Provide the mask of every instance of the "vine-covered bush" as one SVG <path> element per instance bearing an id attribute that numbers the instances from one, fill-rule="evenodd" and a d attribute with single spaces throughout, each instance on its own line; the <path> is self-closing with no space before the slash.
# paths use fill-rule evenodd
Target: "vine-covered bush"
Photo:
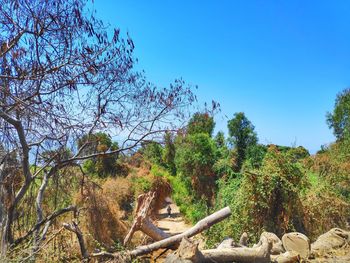
<path id="1" fill-rule="evenodd" d="M 232 211 L 232 216 L 227 220 L 213 227 L 208 233 L 208 245 L 212 244 L 221 240 L 226 236 L 231 236 L 237 240 L 243 232 L 247 232 L 251 238 L 251 241 L 256 241 L 262 231 L 270 231 L 280 235 L 285 232 L 295 230 L 304 232 L 300 207 L 301 205 L 299 194 L 299 189 L 303 188 L 306 184 L 304 177 L 304 173 L 301 168 L 297 163 L 293 163 L 287 154 L 279 152 L 276 147 L 270 145 L 263 162 L 262 167 L 258 170 L 246 171 L 243 175 L 237 174 L 226 179 L 226 181 L 219 180 L 219 190 L 217 196 L 216 210 L 225 206 L 229 205 Z"/>

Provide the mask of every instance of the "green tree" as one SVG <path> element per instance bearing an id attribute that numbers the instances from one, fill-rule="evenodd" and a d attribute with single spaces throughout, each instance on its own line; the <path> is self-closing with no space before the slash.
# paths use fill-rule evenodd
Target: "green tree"
<path id="1" fill-rule="evenodd" d="M 258 169 L 260 168 L 262 164 L 267 151 L 267 147 L 264 145 L 260 144 L 256 144 L 248 148 L 246 154 L 246 159 L 244 165 L 244 167 L 252 169 Z"/>
<path id="2" fill-rule="evenodd" d="M 223 132 L 221 131 L 219 132 L 218 132 L 214 139 L 217 149 L 217 156 L 216 160 L 217 160 L 213 167 L 214 171 L 216 174 L 218 178 L 225 177 L 226 177 L 234 173 L 232 167 L 233 167 L 232 154 L 230 154 L 230 151 L 227 145 L 225 137 Z"/>
<path id="3" fill-rule="evenodd" d="M 145 142 L 147 143 L 142 143 L 142 150 L 143 156 L 151 162 L 155 164 L 161 165 L 163 163 L 162 161 L 162 157 L 163 149 L 161 145 L 157 142 Z"/>
<path id="4" fill-rule="evenodd" d="M 84 135 L 81 139 L 78 140 L 78 148 L 85 144 L 87 145 L 83 151 L 84 154 L 92 154 L 101 153 L 101 155 L 97 155 L 96 157 L 86 160 L 83 167 L 89 173 L 98 175 L 100 177 L 104 177 L 108 175 L 115 175 L 117 171 L 116 167 L 116 163 L 118 158 L 118 154 L 105 155 L 103 154 L 109 151 L 115 151 L 119 148 L 117 143 L 112 141 L 111 137 L 107 134 L 102 132 L 97 133 L 88 135 Z"/>
<path id="5" fill-rule="evenodd" d="M 187 133 L 190 134 L 205 133 L 209 135 L 211 138 L 215 125 L 214 118 L 207 113 L 200 113 L 198 112 L 193 115 L 188 124 L 187 129 Z"/>
<path id="6" fill-rule="evenodd" d="M 328 112 L 326 118 L 327 116 L 327 123 L 329 127 L 329 128 L 333 129 L 333 132 L 337 139 L 337 140 L 341 140 L 347 137 L 348 139 L 350 136 L 350 88 L 348 88 L 339 93 L 336 98 L 335 105 L 333 111 L 333 113 Z"/>
<path id="7" fill-rule="evenodd" d="M 164 136 L 164 140 L 165 144 L 163 152 L 163 157 L 162 155 L 163 162 L 172 175 L 175 175 L 176 173 L 175 158 L 175 145 L 172 136 L 170 132 L 166 132 Z"/>
<path id="8" fill-rule="evenodd" d="M 296 162 L 300 160 L 310 156 L 310 155 L 309 151 L 302 146 L 297 146 L 299 147 L 294 147 L 288 150 L 287 153 L 288 154 L 290 155 L 292 159 Z"/>
<path id="9" fill-rule="evenodd" d="M 226 141 L 224 133 L 221 131 L 219 131 L 215 137 L 215 141 L 218 148 L 221 148 L 226 146 Z"/>
<path id="10" fill-rule="evenodd" d="M 215 174 L 213 170 L 213 166 L 216 160 L 216 150 L 215 143 L 209 135 L 205 133 L 194 134 L 186 136 L 182 143 L 177 145 L 176 151 L 175 162 L 177 170 L 183 176 L 191 178 L 191 185 L 198 199 L 205 198 L 208 204 L 209 204 L 213 197 L 215 192 Z"/>
<path id="11" fill-rule="evenodd" d="M 257 135 L 252 124 L 247 118 L 243 112 L 239 112 L 234 114 L 234 118 L 228 121 L 228 128 L 231 142 L 234 146 L 237 154 L 236 165 L 236 171 L 240 171 L 240 170 L 245 159 L 248 148 L 256 145 L 258 140 Z"/>

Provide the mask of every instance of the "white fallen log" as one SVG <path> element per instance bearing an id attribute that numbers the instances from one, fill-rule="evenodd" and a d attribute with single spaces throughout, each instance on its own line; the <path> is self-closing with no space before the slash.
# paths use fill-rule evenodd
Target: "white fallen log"
<path id="1" fill-rule="evenodd" d="M 276 263 L 295 263 L 300 262 L 301 259 L 299 254 L 297 252 L 293 251 L 287 251 L 287 252 L 277 255 L 271 255 L 271 262 Z"/>
<path id="2" fill-rule="evenodd" d="M 211 249 L 199 251 L 201 252 L 201 258 L 199 262 L 211 262 L 224 263 L 228 262 L 247 263 L 255 263 L 253 262 L 265 263 L 270 262 L 270 252 L 272 245 L 266 237 L 262 236 L 261 240 L 261 246 L 256 247 L 254 248 L 242 247 L 223 249 Z"/>
<path id="3" fill-rule="evenodd" d="M 135 218 L 131 227 L 129 231 L 124 240 L 123 244 L 126 245 L 131 239 L 133 235 L 136 231 L 140 230 L 156 241 L 164 239 L 170 236 L 170 235 L 166 233 L 154 225 L 149 219 L 149 215 L 151 208 L 153 202 L 155 197 L 156 192 L 149 192 L 138 196 L 137 203 Z"/>
<path id="4" fill-rule="evenodd" d="M 193 236 L 209 228 L 213 225 L 223 220 L 231 215 L 231 211 L 229 207 L 226 207 L 208 216 L 196 223 L 197 224 L 184 232 L 180 234 L 172 236 L 167 238 L 148 245 L 141 246 L 131 251 L 127 251 L 124 253 L 133 258 L 139 256 L 144 255 L 161 248 L 168 248 L 174 245 L 179 243 L 183 238 L 188 238 Z M 118 253 L 100 252 L 92 254 L 92 257 L 102 257 L 119 259 L 122 254 Z"/>
<path id="5" fill-rule="evenodd" d="M 206 262 L 210 263 L 214 262 L 219 263 L 233 262 L 242 263 L 255 263 L 253 262 L 265 263 L 270 262 L 270 254 L 271 244 L 266 237 L 263 236 L 261 240 L 261 246 L 254 248 L 240 247 L 230 248 L 226 248 L 203 250 L 202 251 L 198 250 L 198 243 L 195 242 L 186 238 L 182 239 L 179 249 L 175 253 L 171 254 L 166 258 L 165 263 L 185 263 L 189 262 L 196 263 Z"/>
<path id="6" fill-rule="evenodd" d="M 193 227 L 180 234 L 169 237 L 151 244 L 138 247 L 129 253 L 134 257 L 142 255 L 147 254 L 157 249 L 170 247 L 175 244 L 178 243 L 185 237 L 189 238 L 209 228 L 213 225 L 223 220 L 231 215 L 231 211 L 229 207 L 226 207 L 210 215 L 196 223 Z"/>
<path id="7" fill-rule="evenodd" d="M 296 232 L 292 232 L 284 235 L 283 235 L 282 239 L 283 247 L 284 247 L 286 251 L 290 251 L 290 252 L 294 251 L 298 253 L 299 254 L 301 258 L 306 259 L 309 257 L 310 253 L 310 241 L 308 237 L 301 233 Z"/>
<path id="8" fill-rule="evenodd" d="M 311 244 L 311 251 L 314 256 L 321 256 L 326 254 L 335 249 L 350 245 L 350 232 L 339 228 L 334 228 L 329 231 L 319 236 L 315 242 Z"/>
<path id="9" fill-rule="evenodd" d="M 282 242 L 278 237 L 278 236 L 271 232 L 263 232 L 261 235 L 260 239 L 261 241 L 261 237 L 264 236 L 272 243 L 272 247 L 271 251 L 270 251 L 272 255 L 278 255 L 285 252 L 285 250 L 283 246 Z"/>

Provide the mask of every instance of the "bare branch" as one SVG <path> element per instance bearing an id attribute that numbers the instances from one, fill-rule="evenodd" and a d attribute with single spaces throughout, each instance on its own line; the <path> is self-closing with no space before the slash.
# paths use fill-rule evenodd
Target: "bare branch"
<path id="1" fill-rule="evenodd" d="M 17 245 L 25 240 L 29 237 L 38 229 L 43 225 L 47 223 L 48 221 L 52 221 L 56 218 L 65 213 L 73 211 L 76 211 L 76 206 L 71 206 L 64 208 L 56 211 L 50 215 L 48 216 L 38 223 L 30 230 L 23 236 L 17 239 L 13 242 L 13 245 Z"/>

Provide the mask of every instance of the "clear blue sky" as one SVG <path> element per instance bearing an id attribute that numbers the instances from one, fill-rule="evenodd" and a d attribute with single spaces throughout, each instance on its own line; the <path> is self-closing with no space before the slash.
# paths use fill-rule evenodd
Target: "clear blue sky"
<path id="1" fill-rule="evenodd" d="M 324 121 L 326 112 L 332 110 L 336 94 L 350 85 L 350 1 L 204 1 L 179 0 L 175 1 L 142 1 L 94 0 L 94 6 L 98 16 L 123 32 L 129 32 L 136 46 L 135 55 L 139 60 L 138 67 L 144 69 L 149 80 L 160 85 L 167 85 L 176 78 L 182 77 L 187 83 L 198 85 L 197 96 L 200 102 L 215 100 L 221 104 L 222 112 L 216 116 L 216 130 L 226 131 L 227 120 L 236 112 L 243 111 L 255 126 L 261 143 L 272 143 L 290 146 L 295 143 L 306 147 L 313 153 L 323 144 L 333 141 L 334 137 Z"/>

